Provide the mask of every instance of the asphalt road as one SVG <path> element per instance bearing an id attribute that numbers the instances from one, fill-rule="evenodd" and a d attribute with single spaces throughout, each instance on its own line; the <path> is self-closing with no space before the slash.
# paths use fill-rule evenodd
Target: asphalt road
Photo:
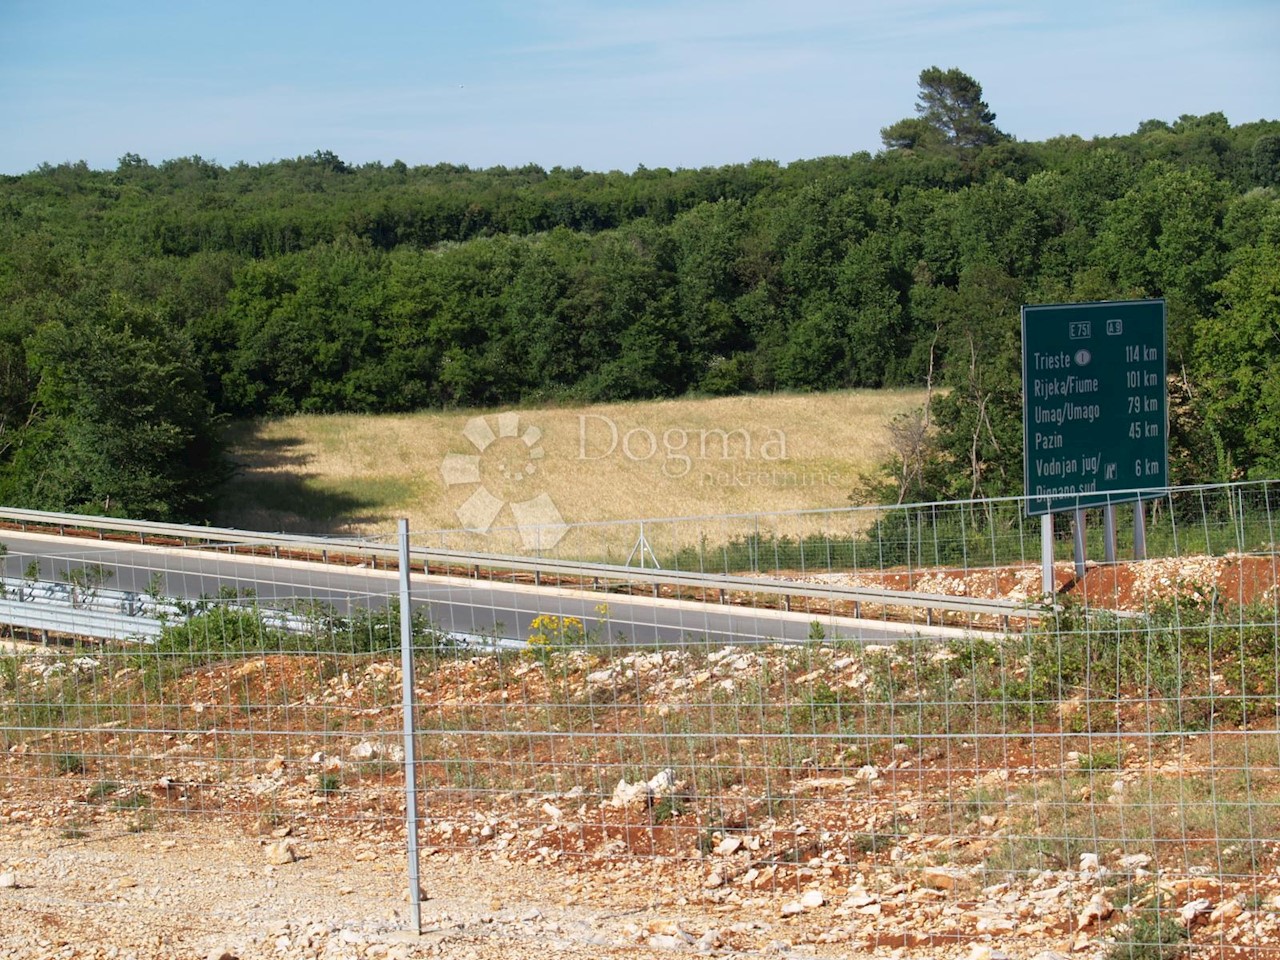
<path id="1" fill-rule="evenodd" d="M 426 606 L 433 623 L 441 630 L 461 635 L 527 639 L 533 619 L 540 615 L 578 618 L 601 638 L 647 644 L 799 642 L 810 638 L 813 620 L 819 620 L 826 636 L 883 644 L 922 633 L 939 638 L 961 634 L 959 630 L 840 618 L 805 612 L 798 596 L 790 613 L 709 603 L 440 576 L 415 574 L 410 585 L 414 607 Z M 103 571 L 102 585 L 112 589 L 190 599 L 250 591 L 265 605 L 282 606 L 299 600 L 329 604 L 342 613 L 361 606 L 381 606 L 399 594 L 397 573 L 306 562 L 234 555 L 208 548 L 153 547 L 4 531 L 0 535 L 8 553 L 0 561 L 5 577 L 29 576 L 38 563 L 39 579 L 67 581 L 87 571 Z"/>

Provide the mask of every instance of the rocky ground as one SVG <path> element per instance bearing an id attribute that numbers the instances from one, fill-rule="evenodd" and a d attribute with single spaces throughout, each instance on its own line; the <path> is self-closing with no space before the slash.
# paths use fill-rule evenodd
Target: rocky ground
<path id="1" fill-rule="evenodd" d="M 1077 578 L 1073 563 L 1060 561 L 1054 565 L 1055 599 L 1099 608 L 1134 612 L 1148 610 L 1154 603 L 1180 601 L 1203 603 L 1211 593 L 1231 603 L 1273 602 L 1280 593 L 1274 556 L 1230 553 L 1222 556 L 1186 556 L 1107 564 L 1087 561 L 1084 578 Z M 1043 584 L 1040 566 L 1012 566 L 969 570 L 930 568 L 857 573 L 791 574 L 785 576 L 801 581 L 912 590 L 923 593 L 1021 601 L 1038 598 Z M 871 605 L 864 605 L 868 616 L 879 616 L 883 611 Z M 891 611 L 908 617 L 912 610 Z"/>
<path id="2" fill-rule="evenodd" d="M 152 832 L 132 833 L 105 822 L 72 839 L 36 812 L 8 809 L 2 831 L 5 871 L 0 877 L 0 958 L 158 958 L 657 957 L 687 955 L 814 957 L 1042 958 L 1122 956 L 1116 949 L 1152 935 L 1133 926 L 1141 902 L 1119 903 L 1118 890 L 1144 874 L 1142 857 L 1109 868 L 1090 854 L 1075 868 L 982 887 L 968 871 L 938 868 L 899 880 L 862 876 L 838 880 L 821 864 L 799 870 L 798 888 L 739 878 L 708 891 L 705 867 L 629 862 L 595 863 L 572 860 L 549 866 L 490 854 L 430 853 L 423 859 L 422 935 L 412 932 L 401 840 L 315 826 L 293 838 L 249 837 L 239 825 L 197 820 Z M 1271 956 L 1280 942 L 1280 876 L 1233 889 L 1208 876 L 1163 880 L 1175 944 L 1188 928 L 1200 954 Z"/>

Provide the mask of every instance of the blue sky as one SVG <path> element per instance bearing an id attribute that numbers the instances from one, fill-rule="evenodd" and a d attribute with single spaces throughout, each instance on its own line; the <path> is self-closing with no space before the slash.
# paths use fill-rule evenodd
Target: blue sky
<path id="1" fill-rule="evenodd" d="M 22 173 L 44 162 L 85 160 L 93 168 L 111 168 L 130 151 L 155 161 L 196 154 L 225 164 L 258 163 L 330 149 L 349 162 L 579 165 L 590 170 L 719 165 L 761 158 L 782 161 L 879 149 L 879 129 L 913 113 L 920 69 L 957 66 L 978 80 L 1001 128 L 1022 140 L 1132 132 L 1142 120 L 1223 111 L 1232 123 L 1280 118 L 1280 0 L 1139 0 L 995 0 L 959 3 L 942 0 L 550 0 L 356 3 L 147 0 L 0 0 L 0 173 Z"/>

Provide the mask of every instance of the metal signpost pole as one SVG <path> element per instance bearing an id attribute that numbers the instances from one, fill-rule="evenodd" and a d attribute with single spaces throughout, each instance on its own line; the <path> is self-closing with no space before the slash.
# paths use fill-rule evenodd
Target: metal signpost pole
<path id="1" fill-rule="evenodd" d="M 1077 508 L 1074 512 L 1073 535 L 1073 555 L 1076 580 L 1082 580 L 1086 572 L 1085 561 L 1086 557 L 1085 542 L 1085 510 Z"/>
<path id="2" fill-rule="evenodd" d="M 1135 504 L 1134 529 L 1134 560 L 1146 560 L 1146 530 L 1144 502 L 1139 499 Z"/>
<path id="3" fill-rule="evenodd" d="M 415 749 L 413 638 L 410 581 L 410 544 L 408 520 L 403 518 L 399 522 L 399 592 L 401 631 L 402 700 L 404 758 L 406 835 L 412 930 L 421 935 L 421 892 L 419 870 L 418 818 Z"/>
<path id="4" fill-rule="evenodd" d="M 1042 548 L 1041 552 L 1042 566 L 1042 593 L 1047 598 L 1052 598 L 1056 591 L 1054 572 L 1053 514 L 1044 512 L 1041 516 L 1041 526 Z"/>
<path id="5" fill-rule="evenodd" d="M 1104 508 L 1104 556 L 1107 563 L 1115 563 L 1117 558 L 1117 538 L 1116 509 L 1114 505 L 1109 503 Z"/>

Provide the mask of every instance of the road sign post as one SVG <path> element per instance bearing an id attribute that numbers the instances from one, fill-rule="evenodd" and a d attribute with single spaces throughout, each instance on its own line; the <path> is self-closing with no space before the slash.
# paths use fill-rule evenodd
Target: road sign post
<path id="1" fill-rule="evenodd" d="M 1051 513 L 1043 513 L 1041 517 L 1041 532 L 1042 594 L 1047 597 L 1051 597 L 1056 591 L 1054 572 L 1053 517 Z"/>
<path id="2" fill-rule="evenodd" d="M 1022 307 L 1024 452 L 1024 486 L 1029 516 L 1069 511 L 1141 499 L 1143 491 L 1168 486 L 1166 307 L 1164 300 L 1112 302 L 1026 306 Z M 1074 539 L 1082 550 L 1082 530 Z"/>

